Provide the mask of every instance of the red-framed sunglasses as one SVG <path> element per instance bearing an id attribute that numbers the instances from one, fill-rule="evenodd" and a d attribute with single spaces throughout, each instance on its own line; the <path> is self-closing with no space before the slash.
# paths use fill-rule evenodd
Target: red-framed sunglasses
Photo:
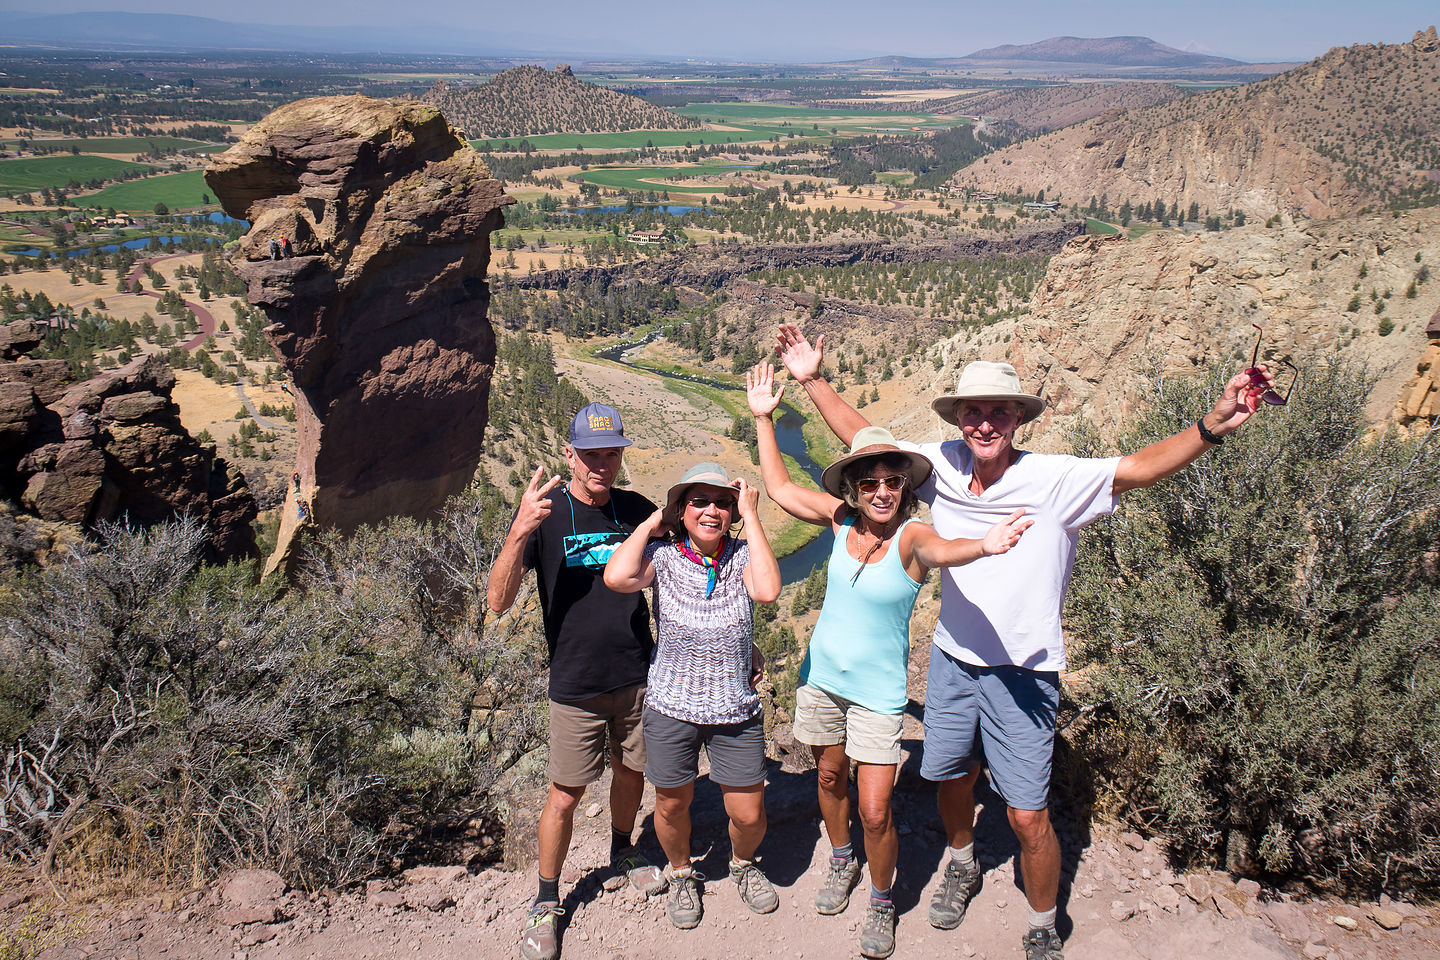
<path id="1" fill-rule="evenodd" d="M 1298 369 L 1286 359 L 1277 361 L 1292 370 L 1292 378 L 1283 395 L 1272 388 L 1267 388 L 1261 395 L 1261 399 L 1269 405 L 1285 406 L 1298 378 Z M 1253 352 L 1250 366 L 1244 371 L 1250 379 L 1252 387 L 1266 387 L 1265 374 L 1258 367 L 1259 352 L 1263 337 L 1263 329 L 1252 322 L 1252 326 L 1258 331 L 1256 344 Z"/>

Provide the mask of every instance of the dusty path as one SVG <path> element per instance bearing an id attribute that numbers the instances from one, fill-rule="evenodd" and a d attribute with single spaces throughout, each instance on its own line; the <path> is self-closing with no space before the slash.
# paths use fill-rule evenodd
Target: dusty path
<path id="1" fill-rule="evenodd" d="M 195 314 L 199 327 L 199 332 L 189 340 L 180 345 L 187 351 L 200 347 L 207 338 L 216 332 L 216 322 L 209 310 L 197 301 L 186 300 L 184 305 Z M 180 253 L 137 261 L 127 279 L 133 286 L 143 276 L 146 267 L 168 260 L 193 255 L 188 253 Z M 153 291 L 141 290 L 137 294 L 160 300 L 162 295 Z"/>
<path id="2" fill-rule="evenodd" d="M 284 421 L 274 421 L 262 416 L 253 402 L 244 391 L 247 383 L 243 378 L 236 381 L 235 386 L 235 393 L 252 418 L 260 428 L 270 431 L 295 431 L 294 425 Z"/>

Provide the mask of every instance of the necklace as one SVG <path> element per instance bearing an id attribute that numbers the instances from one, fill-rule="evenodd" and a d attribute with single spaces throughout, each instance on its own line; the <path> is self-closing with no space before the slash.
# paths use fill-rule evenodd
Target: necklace
<path id="1" fill-rule="evenodd" d="M 865 569 L 874 553 L 889 540 L 890 536 L 884 537 L 871 533 L 869 535 L 876 537 L 875 541 L 865 552 L 859 560 L 859 565 L 850 583 L 852 587 L 858 580 L 859 575 Z M 862 533 L 856 530 L 858 548 L 859 540 L 870 532 Z"/>

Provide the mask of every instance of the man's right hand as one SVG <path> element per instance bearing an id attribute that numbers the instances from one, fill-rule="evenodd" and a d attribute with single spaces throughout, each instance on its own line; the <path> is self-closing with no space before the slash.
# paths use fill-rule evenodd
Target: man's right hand
<path id="1" fill-rule="evenodd" d="M 513 532 L 527 537 L 539 527 L 542 522 L 551 513 L 551 506 L 548 495 L 562 479 L 558 476 L 553 476 L 542 484 L 546 470 L 542 467 L 537 467 L 527 487 L 522 496 L 511 528 Z"/>
<path id="2" fill-rule="evenodd" d="M 813 347 L 806 339 L 796 324 L 787 323 L 780 326 L 777 336 L 777 346 L 780 358 L 787 371 L 794 380 L 803 384 L 818 377 L 823 359 L 823 334 L 818 336 Z"/>

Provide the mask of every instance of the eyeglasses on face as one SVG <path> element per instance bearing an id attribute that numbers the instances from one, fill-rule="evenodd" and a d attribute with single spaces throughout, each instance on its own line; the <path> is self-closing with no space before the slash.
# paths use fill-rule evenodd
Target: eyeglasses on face
<path id="1" fill-rule="evenodd" d="M 1290 361 L 1278 360 L 1280 364 L 1290 368 L 1292 372 L 1291 380 L 1283 395 L 1272 388 L 1267 388 L 1260 398 L 1269 405 L 1285 406 L 1287 402 L 1298 378 L 1298 370 Z M 1259 325 L 1251 324 L 1258 331 L 1256 344 L 1252 354 L 1251 364 L 1244 372 L 1249 376 L 1252 387 L 1266 387 L 1265 375 L 1258 367 L 1259 350 L 1263 339 L 1263 330 Z"/>
<path id="2" fill-rule="evenodd" d="M 894 475 L 878 478 L 868 477 L 856 480 L 856 489 L 863 494 L 873 494 L 883 485 L 888 492 L 897 492 L 902 491 L 907 482 L 907 477 L 900 475 Z"/>
<path id="3" fill-rule="evenodd" d="M 737 502 L 735 498 L 723 496 L 715 497 L 697 494 L 686 498 L 686 504 L 698 510 L 703 510 L 713 506 L 722 511 L 734 508 Z"/>

